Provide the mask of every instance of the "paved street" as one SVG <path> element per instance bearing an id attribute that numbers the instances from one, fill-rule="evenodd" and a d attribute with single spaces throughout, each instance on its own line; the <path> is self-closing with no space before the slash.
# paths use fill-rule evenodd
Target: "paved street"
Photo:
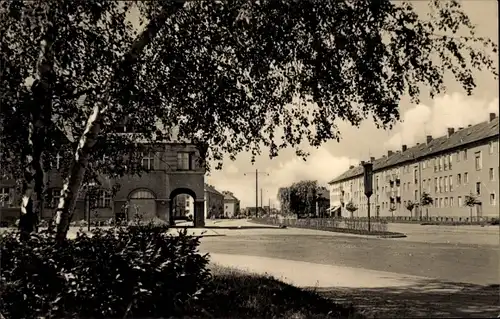
<path id="1" fill-rule="evenodd" d="M 266 272 L 296 285 L 316 287 L 321 293 L 339 301 L 353 302 L 359 307 L 379 317 L 481 317 L 488 318 L 499 314 L 499 259 L 498 248 L 494 240 L 498 235 L 497 227 L 441 228 L 434 229 L 428 226 L 392 224 L 391 230 L 406 232 L 409 238 L 397 239 L 381 239 L 304 229 L 248 228 L 253 224 L 245 221 L 223 221 L 215 224 L 208 223 L 211 231 L 227 236 L 221 237 L 207 237 L 202 239 L 201 250 L 214 254 L 214 262 L 220 262 L 225 265 L 261 273 Z"/>

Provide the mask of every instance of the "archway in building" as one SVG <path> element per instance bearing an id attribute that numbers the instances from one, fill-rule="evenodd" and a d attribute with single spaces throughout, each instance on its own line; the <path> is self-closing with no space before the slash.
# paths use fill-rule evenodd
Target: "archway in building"
<path id="1" fill-rule="evenodd" d="M 156 200 L 156 196 L 151 190 L 147 189 L 136 189 L 129 194 L 129 198 L 128 219 L 131 220 L 138 216 L 144 220 L 149 220 L 157 217 Z"/>
<path id="2" fill-rule="evenodd" d="M 194 213 L 196 196 L 195 192 L 190 189 L 186 188 L 177 188 L 172 191 L 170 195 L 170 219 L 172 225 L 187 226 L 194 226 L 194 221 L 195 215 Z"/>

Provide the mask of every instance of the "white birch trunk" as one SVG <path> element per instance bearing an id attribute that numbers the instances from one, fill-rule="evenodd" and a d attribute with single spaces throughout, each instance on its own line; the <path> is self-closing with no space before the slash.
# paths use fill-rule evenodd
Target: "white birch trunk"
<path id="1" fill-rule="evenodd" d="M 105 114 L 109 105 L 104 105 L 97 103 L 94 108 L 92 113 L 89 118 L 84 132 L 80 138 L 71 166 L 69 175 L 64 184 L 61 194 L 61 198 L 56 213 L 55 223 L 56 223 L 56 240 L 59 244 L 65 240 L 74 211 L 76 204 L 78 192 L 83 181 L 88 164 L 89 155 L 93 147 L 100 132 L 101 119 Z M 102 101 L 109 102 L 109 97 L 106 91 L 109 86 L 127 77 L 127 70 L 133 66 L 144 49 L 154 38 L 165 24 L 168 18 L 182 8 L 186 0 L 173 0 L 174 5 L 166 6 L 159 15 L 150 21 L 148 25 L 135 42 L 133 43 L 131 48 L 119 65 L 117 65 L 115 74 L 103 86 L 104 97 Z"/>
<path id="2" fill-rule="evenodd" d="M 53 56 L 52 45 L 55 40 L 56 34 L 56 30 L 54 25 L 49 23 L 43 39 L 41 42 L 40 54 L 37 62 L 37 74 L 31 88 L 33 95 L 34 104 L 30 106 L 30 119 L 27 146 L 25 157 L 25 172 L 22 189 L 21 212 L 19 227 L 21 232 L 25 236 L 37 229 L 38 221 L 43 209 L 43 197 L 45 192 L 47 179 L 43 166 L 42 161 L 44 145 L 46 138 L 46 127 L 51 120 L 52 108 L 52 96 L 51 88 L 54 76 L 53 63 Z"/>

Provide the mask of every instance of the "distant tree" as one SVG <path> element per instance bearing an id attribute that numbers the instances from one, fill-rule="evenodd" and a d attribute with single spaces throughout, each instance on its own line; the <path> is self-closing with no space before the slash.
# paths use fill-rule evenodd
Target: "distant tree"
<path id="1" fill-rule="evenodd" d="M 406 208 L 410 213 L 410 217 L 412 217 L 412 212 L 413 210 L 416 206 L 416 204 L 410 200 L 410 201 L 407 202 L 405 206 Z"/>
<path id="2" fill-rule="evenodd" d="M 389 211 L 391 213 L 391 217 L 394 217 L 394 211 L 396 211 L 396 208 L 394 204 L 392 204 L 391 206 L 390 204 Z"/>
<path id="3" fill-rule="evenodd" d="M 7 158 L 13 163 L 23 163 L 17 177 L 23 181 L 23 215 L 36 196 L 32 194 L 43 192 L 43 169 L 39 162 L 53 153 L 43 145 L 52 145 L 54 127 L 64 128 L 69 125 L 77 140 L 68 144 L 72 150 L 71 163 L 65 178 L 63 197 L 57 210 L 57 241 L 65 240 L 77 197 L 96 149 L 114 122 L 128 115 L 148 141 L 171 140 L 170 128 L 178 128 L 178 139 L 187 139 L 200 146 L 201 157 L 215 161 L 220 169 L 224 152 L 233 158 L 242 151 L 252 152 L 251 161 L 261 152 L 261 144 L 269 149 L 269 157 L 276 157 L 280 150 L 290 146 L 301 157 L 308 155 L 301 148 L 305 140 L 314 148 L 331 139 L 341 139 L 337 121 L 345 121 L 357 127 L 364 119 L 373 118 L 378 128 L 390 128 L 400 119 L 399 106 L 402 96 L 409 95 L 411 102 L 419 103 L 420 87 L 426 87 L 432 97 L 446 90 L 443 80 L 448 72 L 470 94 L 476 86 L 472 71 L 486 69 L 498 75 L 490 53 L 497 53 L 492 40 L 476 37 L 473 26 L 456 0 L 430 1 L 429 15 L 424 17 L 417 14 L 411 3 L 386 0 L 333 1 L 245 0 L 223 1 L 116 1 L 106 0 L 84 1 L 63 0 L 59 1 L 3 1 L 0 7 L 0 29 L 9 31 L 2 34 L 0 56 L 2 68 L 0 81 L 1 113 L 1 150 L 13 149 Z M 139 28 L 127 20 L 132 11 L 141 24 Z M 302 107 L 306 103 L 315 106 L 309 109 Z M 32 86 L 26 85 L 28 78 L 32 79 Z M 151 123 L 160 123 L 163 131 Z M 84 103 L 76 103 L 84 97 Z"/>
<path id="4" fill-rule="evenodd" d="M 429 218 L 428 207 L 432 205 L 433 205 L 434 201 L 432 197 L 426 192 L 424 192 L 421 197 L 420 204 L 422 206 L 426 208 L 426 219 L 428 220 Z"/>
<path id="5" fill-rule="evenodd" d="M 473 209 L 476 205 L 480 204 L 479 203 L 477 196 L 474 193 L 470 192 L 470 194 L 465 196 L 464 202 L 464 206 L 465 206 L 469 207 L 470 215 L 470 221 L 472 224 L 473 214 Z"/>
<path id="6" fill-rule="evenodd" d="M 354 212 L 358 210 L 358 208 L 352 201 L 352 200 L 348 202 L 345 207 L 347 211 L 348 210 L 350 213 L 352 218 L 354 213 Z"/>

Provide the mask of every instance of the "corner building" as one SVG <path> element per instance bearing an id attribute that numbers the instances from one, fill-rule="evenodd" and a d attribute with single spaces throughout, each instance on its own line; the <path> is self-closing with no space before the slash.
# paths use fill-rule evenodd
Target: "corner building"
<path id="1" fill-rule="evenodd" d="M 499 173 L 499 119 L 494 113 L 490 113 L 488 121 L 465 128 L 448 128 L 446 136 L 435 138 L 427 135 L 425 143 L 418 143 L 412 147 L 403 144 L 400 151 L 389 150 L 382 158 L 369 158 L 373 165 L 373 194 L 370 199 L 371 216 L 380 217 L 413 218 L 426 217 L 426 208 L 428 209 L 429 218 L 433 220 L 467 220 L 471 216 L 470 208 L 464 205 L 466 196 L 472 193 L 479 200 L 472 210 L 472 219 L 489 219 L 498 217 Z M 363 183 L 363 166 L 354 166 L 330 182 L 330 207 L 337 212 L 336 216 L 349 217 L 366 217 L 368 208 Z M 408 201 L 419 203 L 424 192 L 429 194 L 434 202 L 431 207 L 416 207 L 411 213 L 405 208 Z M 352 214 L 345 209 L 345 205 L 351 201 L 359 208 Z"/>

